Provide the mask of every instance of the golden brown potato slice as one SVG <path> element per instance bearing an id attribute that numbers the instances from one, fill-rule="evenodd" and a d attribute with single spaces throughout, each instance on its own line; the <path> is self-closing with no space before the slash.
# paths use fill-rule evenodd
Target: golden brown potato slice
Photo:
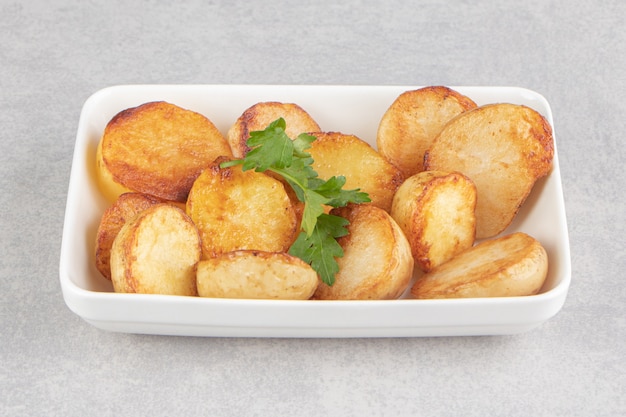
<path id="1" fill-rule="evenodd" d="M 324 283 L 319 284 L 313 298 L 322 300 L 391 299 L 398 298 L 407 288 L 412 277 L 414 264 L 409 243 L 400 228 L 386 211 L 370 204 L 360 204 L 332 210 L 331 213 L 350 220 L 348 227 L 349 234 L 337 240 L 344 250 L 344 256 L 337 259 L 339 270 L 331 287 Z"/>
<path id="2" fill-rule="evenodd" d="M 199 233 L 192 221 L 181 209 L 170 204 L 164 203 L 151 206 L 140 213 L 124 225 L 115 239 L 112 247 L 110 260 L 113 287 L 115 292 L 197 296 L 196 279 L 196 265 L 201 256 L 201 247 Z"/>
<path id="3" fill-rule="evenodd" d="M 295 239 L 299 230 L 296 213 L 282 183 L 276 179 L 264 174 L 250 170 L 243 172 L 240 165 L 227 168 L 220 168 L 221 157 L 203 171 L 194 184 L 188 197 L 186 210 L 200 231 L 204 257 L 211 257 L 227 252 L 244 249 L 272 252 L 285 252 Z"/>
<path id="4" fill-rule="evenodd" d="M 97 231 L 95 256 L 97 269 L 107 279 L 111 280 L 110 261 L 111 248 L 115 238 L 125 223 L 147 208 L 163 202 L 163 200 L 141 193 L 124 193 L 108 208 L 104 212 L 101 218 Z"/>
<path id="5" fill-rule="evenodd" d="M 405 234 L 411 246 L 416 265 L 423 271 L 428 271 L 453 257 L 460 252 L 472 246 L 474 242 L 476 222 L 475 218 L 476 188 L 469 178 L 458 172 L 423 171 L 407 179 L 399 188 L 394 196 L 391 214 Z"/>
<path id="6" fill-rule="evenodd" d="M 113 200 L 122 192 L 130 190 L 156 196 L 166 200 L 184 202 L 194 180 L 206 166 L 218 156 L 231 156 L 231 151 L 224 137 L 208 118 L 200 114 L 166 102 L 151 102 L 119 112 L 107 125 L 98 147 L 96 162 L 99 185 L 106 196 Z"/>
<path id="7" fill-rule="evenodd" d="M 326 180 L 333 176 L 343 176 L 347 178 L 343 189 L 358 189 L 369 194 L 372 204 L 390 212 L 393 196 L 399 186 L 403 182 L 404 178 L 400 170 L 384 158 L 368 144 L 354 135 L 349 135 L 336 132 L 312 132 L 311 135 L 317 138 L 308 151 L 314 160 L 313 167 L 320 177 Z"/>
<path id="8" fill-rule="evenodd" d="M 424 167 L 428 170 L 459 171 L 466 175 L 475 183 L 478 195 L 476 208 L 477 226 L 476 238 L 480 239 L 492 237 L 502 232 L 512 221 L 538 179 L 548 174 L 552 166 L 554 148 L 551 125 L 537 112 L 525 106 L 503 103 L 483 106 L 460 115 L 447 124 L 435 140 L 425 155 Z"/>
<path id="9" fill-rule="evenodd" d="M 201 297 L 232 298 L 245 299 L 285 299 L 302 300 L 309 299 L 313 294 L 318 284 L 319 280 L 317 273 L 306 263 L 300 259 L 285 253 L 241 250 L 225 253 L 216 257 L 200 261 L 197 268 L 197 280 L 198 292 Z"/>
<path id="10" fill-rule="evenodd" d="M 512 234 L 495 239 L 485 241 L 465 251 L 419 278 L 411 289 L 411 294 L 417 298 L 458 298 L 523 296 L 535 294 L 541 289 L 547 275 L 548 267 L 548 258 L 545 250 L 537 240 L 520 231 Z"/>
<path id="11" fill-rule="evenodd" d="M 256 104 L 245 110 L 243 114 L 236 120 L 227 133 L 227 140 L 235 158 L 241 158 L 245 156 L 250 149 L 246 143 L 250 136 L 250 132 L 255 131 L 262 131 L 272 122 L 281 117 L 286 120 L 286 134 L 292 139 L 303 133 L 321 130 L 316 121 L 302 108 L 296 104 L 291 103 L 271 102 L 262 102 Z"/>
<path id="12" fill-rule="evenodd" d="M 425 152 L 446 123 L 458 115 L 477 106 L 472 100 L 456 91 L 444 86 L 432 86 L 404 92 L 394 101 L 382 117 L 377 134 L 377 147 L 379 152 L 402 171 L 406 178 L 423 170 L 423 161 Z"/>
<path id="13" fill-rule="evenodd" d="M 108 201 L 114 202 L 119 196 L 125 193 L 131 193 L 136 192 L 131 189 L 117 182 L 112 173 L 106 166 L 103 161 L 102 152 L 102 140 L 100 140 L 97 147 L 96 156 L 96 179 L 97 185 L 100 191 Z"/>

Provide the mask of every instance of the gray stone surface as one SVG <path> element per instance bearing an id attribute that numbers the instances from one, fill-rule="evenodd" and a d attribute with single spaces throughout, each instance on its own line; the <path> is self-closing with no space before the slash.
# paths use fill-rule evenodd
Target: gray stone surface
<path id="1" fill-rule="evenodd" d="M 113 0 L 104 2 L 40 1 L 0 3 L 0 202 L 0 414 L 4 416 L 272 415 L 333 416 L 393 415 L 466 416 L 614 416 L 626 414 L 626 336 L 624 151 L 626 71 L 626 4 L 620 0 L 495 2 L 443 1 L 273 1 L 257 2 L 207 1 L 166 2 Z M 573 278 L 568 298 L 560 313 L 536 330 L 516 336 L 488 337 L 328 340 L 234 339 L 145 336 L 109 333 L 93 328 L 65 306 L 58 281 L 60 243 L 70 166 L 80 108 L 87 97 L 105 86 L 130 83 L 293 84 L 509 85 L 526 87 L 541 93 L 552 103 L 571 242 Z"/>

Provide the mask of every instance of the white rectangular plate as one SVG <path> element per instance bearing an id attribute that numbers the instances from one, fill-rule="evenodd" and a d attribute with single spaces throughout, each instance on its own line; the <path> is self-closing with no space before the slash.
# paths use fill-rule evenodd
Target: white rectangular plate
<path id="1" fill-rule="evenodd" d="M 106 123 L 121 110 L 151 101 L 164 100 L 204 114 L 225 134 L 232 123 L 251 105 L 263 101 L 296 102 L 314 117 L 323 130 L 354 134 L 375 146 L 377 128 L 382 115 L 399 94 L 421 86 L 315 86 L 231 85 L 135 85 L 110 87 L 97 92 L 86 101 L 80 116 L 68 192 L 60 260 L 60 281 L 65 302 L 72 311 L 96 327 L 111 331 L 175 335 L 253 337 L 399 337 L 512 334 L 530 330 L 557 314 L 565 301 L 571 278 L 570 252 L 558 158 L 555 147 L 554 169 L 548 177 L 539 181 L 512 225 L 504 232 L 523 231 L 537 238 L 548 251 L 550 266 L 546 283 L 538 295 L 525 297 L 425 300 L 404 299 L 387 301 L 309 301 L 245 300 L 113 293 L 111 283 L 99 274 L 94 265 L 95 234 L 101 215 L 108 204 L 100 194 L 94 181 L 94 164 L 97 145 Z M 453 87 L 479 104 L 506 102 L 526 105 L 540 112 L 554 128 L 550 105 L 541 95 L 523 88 L 507 87 Z"/>

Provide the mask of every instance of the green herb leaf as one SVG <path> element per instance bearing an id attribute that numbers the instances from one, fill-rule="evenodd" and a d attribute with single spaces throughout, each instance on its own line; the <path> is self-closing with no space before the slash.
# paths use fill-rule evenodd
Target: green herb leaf
<path id="1" fill-rule="evenodd" d="M 343 250 L 335 238 L 345 236 L 348 232 L 346 227 L 350 222 L 342 217 L 326 214 L 321 214 L 318 218 L 313 232 L 309 235 L 303 231 L 291 247 L 289 253 L 302 259 L 313 267 L 318 273 L 323 282 L 330 286 L 334 284 L 335 280 L 335 276 L 339 269 L 336 258 L 344 256 Z"/>
<path id="2" fill-rule="evenodd" d="M 367 193 L 361 192 L 357 189 L 353 190 L 344 190 L 341 188 L 345 185 L 346 179 L 342 176 L 337 177 L 332 177 L 328 180 L 316 188 L 316 191 L 329 199 L 329 201 L 325 204 L 335 207 L 341 207 L 345 206 L 349 203 L 360 203 L 369 202 L 370 199 Z"/>
<path id="3" fill-rule="evenodd" d="M 292 161 L 294 153 L 294 144 L 285 132 L 286 122 L 281 118 L 271 123 L 264 131 L 255 131 L 251 132 L 247 144 L 251 149 L 244 159 L 243 170 L 254 169 L 257 171 L 263 172 L 271 167 L 280 169 L 290 165 Z"/>
<path id="4" fill-rule="evenodd" d="M 333 285 L 335 276 L 339 269 L 336 258 L 343 256 L 343 251 L 336 239 L 347 234 L 348 221 L 341 217 L 325 213 L 325 206 L 342 207 L 350 203 L 364 203 L 370 201 L 369 195 L 357 189 L 351 190 L 343 190 L 346 180 L 343 176 L 333 177 L 328 180 L 320 179 L 312 166 L 313 160 L 307 151 L 316 138 L 304 133 L 292 140 L 285 132 L 286 122 L 282 117 L 269 124 L 265 130 L 251 132 L 247 144 L 251 149 L 243 159 L 224 162 L 220 167 L 226 167 L 242 164 L 243 170 L 254 169 L 259 172 L 269 170 L 281 176 L 293 188 L 296 195 L 304 204 L 301 232 L 296 240 L 290 248 L 289 253 L 300 258 L 309 263 L 326 285 Z"/>

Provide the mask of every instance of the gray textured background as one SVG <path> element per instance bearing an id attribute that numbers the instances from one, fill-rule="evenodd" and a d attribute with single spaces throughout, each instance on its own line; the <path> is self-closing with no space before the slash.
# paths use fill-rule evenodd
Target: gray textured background
<path id="1" fill-rule="evenodd" d="M 426 1 L 317 1 L 307 5 L 300 1 L 235 2 L 231 1 L 136 2 L 118 1 L 60 1 L 0 2 L 0 307 L 0 414 L 4 416 L 179 415 L 319 415 L 608 416 L 626 415 L 626 310 L 624 229 L 624 152 L 626 72 L 625 1 L 526 1 L 522 2 Z M 536 330 L 518 336 L 408 339 L 305 340 L 184 338 L 117 334 L 96 330 L 68 310 L 63 301 L 58 280 L 59 251 L 70 165 L 79 114 L 85 98 L 105 86 L 131 83 L 360 84 L 525 86 L 544 95 L 551 104 L 554 114 L 572 250 L 573 282 L 563 311 Z"/>

